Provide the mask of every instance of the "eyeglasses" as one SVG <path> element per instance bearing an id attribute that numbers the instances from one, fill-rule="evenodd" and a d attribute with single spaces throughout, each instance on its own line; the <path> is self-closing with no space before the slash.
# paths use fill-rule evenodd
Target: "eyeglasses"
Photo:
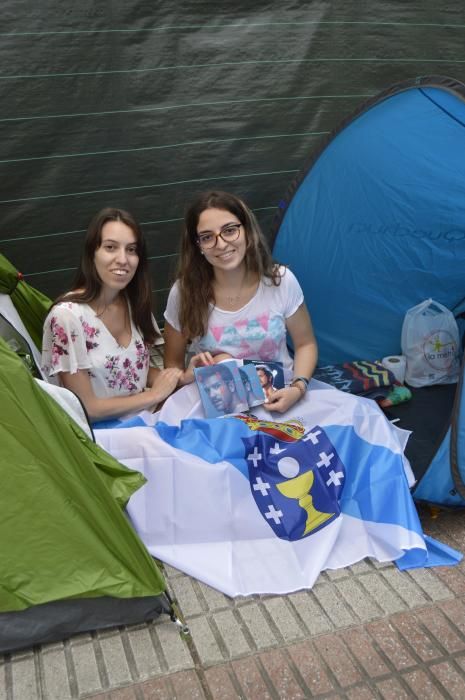
<path id="1" fill-rule="evenodd" d="M 224 242 L 231 243 L 238 239 L 242 224 L 229 224 L 223 227 L 218 233 L 210 232 L 201 234 L 197 238 L 197 242 L 200 248 L 206 250 L 214 248 L 217 243 L 218 237 L 221 237 Z"/>

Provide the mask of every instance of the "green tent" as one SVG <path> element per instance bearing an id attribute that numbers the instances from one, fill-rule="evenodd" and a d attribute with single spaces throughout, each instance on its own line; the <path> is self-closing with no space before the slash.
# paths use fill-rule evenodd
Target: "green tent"
<path id="1" fill-rule="evenodd" d="M 10 296 L 15 307 L 25 326 L 36 346 L 40 351 L 42 343 L 42 339 L 43 323 L 51 303 L 49 298 L 22 280 L 22 274 L 15 269 L 13 265 L 0 253 L 0 294 L 6 294 Z"/>
<path id="2" fill-rule="evenodd" d="M 143 476 L 124 467 L 96 445 L 40 386 L 33 378 L 22 361 L 0 337 L 0 477 L 1 485 L 0 531 L 2 544 L 0 548 L 0 652 L 64 638 L 78 632 L 151 619 L 161 612 L 170 612 L 164 581 L 155 564 L 129 523 L 122 509 L 129 498 L 145 481 Z"/>

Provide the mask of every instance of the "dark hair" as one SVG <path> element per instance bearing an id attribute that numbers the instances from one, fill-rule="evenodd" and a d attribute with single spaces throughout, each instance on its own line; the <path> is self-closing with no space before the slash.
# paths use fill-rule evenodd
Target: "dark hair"
<path id="1" fill-rule="evenodd" d="M 271 381 L 272 384 L 274 380 L 274 375 L 273 373 L 267 365 L 263 364 L 254 365 L 257 372 L 260 370 L 263 371 L 270 381 Z"/>
<path id="2" fill-rule="evenodd" d="M 135 235 L 139 260 L 137 268 L 133 278 L 124 290 L 125 295 L 129 305 L 134 323 L 142 335 L 146 344 L 152 345 L 159 336 L 153 324 L 151 283 L 146 246 L 140 227 L 131 214 L 121 209 L 108 207 L 99 211 L 90 222 L 84 241 L 80 262 L 73 284 L 71 292 L 60 296 L 55 302 L 68 301 L 79 303 L 89 303 L 95 300 L 100 293 L 102 284 L 95 267 L 94 259 L 97 249 L 101 246 L 103 226 L 108 222 L 113 221 L 122 222 L 130 228 Z"/>
<path id="3" fill-rule="evenodd" d="M 245 203 L 235 195 L 220 191 L 209 191 L 199 195 L 188 208 L 185 216 L 184 229 L 181 242 L 181 250 L 177 274 L 180 296 L 179 319 L 181 330 L 185 337 L 191 339 L 205 334 L 207 330 L 209 303 L 215 303 L 212 283 L 214 276 L 213 267 L 201 253 L 197 240 L 197 229 L 199 218 L 204 210 L 214 208 L 227 211 L 235 215 L 244 228 L 246 239 L 245 265 L 247 270 L 256 273 L 260 279 L 266 276 L 274 286 L 280 285 L 281 275 L 278 266 L 273 263 L 269 248 L 257 221 L 253 213 Z"/>
<path id="4" fill-rule="evenodd" d="M 219 364 L 208 366 L 203 367 L 200 376 L 200 382 L 203 383 L 209 378 L 215 375 L 220 375 L 221 379 L 225 382 L 234 382 L 234 378 L 230 368 L 220 363 Z"/>
<path id="5" fill-rule="evenodd" d="M 250 388 L 251 386 L 251 380 L 246 371 L 239 367 L 239 371 L 241 379 L 245 387 L 246 387 L 247 384 Z"/>

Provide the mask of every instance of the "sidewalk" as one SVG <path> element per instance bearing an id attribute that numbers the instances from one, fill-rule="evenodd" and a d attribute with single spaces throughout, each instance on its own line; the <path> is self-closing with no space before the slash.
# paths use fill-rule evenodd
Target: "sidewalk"
<path id="1" fill-rule="evenodd" d="M 169 587 L 189 625 L 192 636 L 183 640 L 173 623 L 166 620 L 99 633 L 80 635 L 70 640 L 0 658 L 0 699 L 11 700 L 89 698 L 96 700 L 165 700 L 191 698 L 222 700 L 245 698 L 293 699 L 310 697 L 364 699 L 439 698 L 465 699 L 465 563 L 453 568 L 420 569 L 401 573 L 393 564 L 380 564 L 366 560 L 350 568 L 322 573 L 312 591 L 302 591 L 285 596 L 255 596 L 232 600 L 168 566 L 165 572 Z M 465 552 L 465 514 L 443 513 L 434 520 L 426 510 L 421 514 L 425 532 Z"/>

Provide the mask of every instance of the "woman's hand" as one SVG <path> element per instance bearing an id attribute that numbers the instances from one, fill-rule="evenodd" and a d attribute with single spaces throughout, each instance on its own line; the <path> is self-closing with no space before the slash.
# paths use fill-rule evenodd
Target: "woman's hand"
<path id="1" fill-rule="evenodd" d="M 210 352 L 201 352 L 190 359 L 188 367 L 182 373 L 180 384 L 185 385 L 194 382 L 194 368 L 199 367 L 211 365 L 215 364 L 214 359 Z"/>
<path id="2" fill-rule="evenodd" d="M 290 408 L 302 397 L 304 392 L 297 386 L 289 386 L 274 392 L 263 405 L 263 408 L 269 411 L 284 413 Z"/>
<path id="3" fill-rule="evenodd" d="M 154 404 L 158 404 L 169 396 L 176 388 L 183 373 L 180 369 L 176 368 L 162 369 L 157 373 L 150 388 L 146 390 L 146 393 L 152 394 Z"/>

